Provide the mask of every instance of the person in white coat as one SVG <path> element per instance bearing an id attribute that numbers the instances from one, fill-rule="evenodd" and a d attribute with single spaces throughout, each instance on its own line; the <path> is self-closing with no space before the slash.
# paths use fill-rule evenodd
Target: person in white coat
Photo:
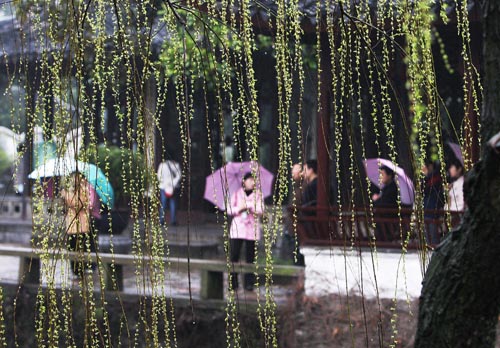
<path id="1" fill-rule="evenodd" d="M 459 160 L 451 162 L 448 170 L 450 178 L 451 183 L 449 187 L 448 196 L 447 202 L 444 209 L 454 212 L 461 212 L 465 209 L 463 189 L 464 179 L 463 167 Z"/>
<path id="2" fill-rule="evenodd" d="M 169 205 L 170 213 L 170 225 L 175 226 L 178 224 L 176 217 L 177 203 L 176 190 L 180 183 L 182 175 L 181 174 L 181 167 L 176 161 L 170 160 L 165 160 L 159 164 L 157 174 L 159 183 L 161 207 L 159 212 L 160 224 L 165 225 L 165 211 Z"/>

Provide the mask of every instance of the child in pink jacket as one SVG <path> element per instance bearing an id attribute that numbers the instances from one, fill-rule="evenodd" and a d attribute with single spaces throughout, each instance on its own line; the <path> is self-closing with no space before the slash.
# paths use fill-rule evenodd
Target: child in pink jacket
<path id="1" fill-rule="evenodd" d="M 246 263 L 253 263 L 255 259 L 255 241 L 260 239 L 260 227 L 259 218 L 263 213 L 263 209 L 264 205 L 261 192 L 255 189 L 255 181 L 252 173 L 246 173 L 243 179 L 243 186 L 232 194 L 230 205 L 228 212 L 233 218 L 230 228 L 230 260 L 233 264 L 239 261 L 242 244 L 245 244 L 246 254 Z M 247 273 L 244 278 L 244 288 L 249 291 L 252 291 L 255 282 L 253 273 Z M 230 288 L 234 290 L 238 288 L 238 273 L 231 273 L 230 278 Z"/>

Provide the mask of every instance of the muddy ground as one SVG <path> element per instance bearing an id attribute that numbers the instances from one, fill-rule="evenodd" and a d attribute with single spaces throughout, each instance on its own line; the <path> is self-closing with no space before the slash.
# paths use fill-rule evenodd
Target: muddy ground
<path id="1" fill-rule="evenodd" d="M 344 296 L 331 295 L 322 297 L 305 297 L 297 300 L 295 311 L 291 309 L 283 315 L 294 320 L 287 320 L 283 331 L 285 335 L 282 339 L 288 338 L 288 342 L 284 342 L 286 347 L 313 347 L 317 348 L 328 347 L 412 347 L 416 328 L 418 308 L 417 300 L 409 301 L 396 301 L 385 299 L 378 300 L 374 299 L 367 300 L 357 296 Z"/>
<path id="2" fill-rule="evenodd" d="M 321 297 L 290 296 L 288 303 L 282 303 L 278 310 L 278 346 L 290 348 L 313 348 L 334 347 L 338 348 L 377 347 L 413 347 L 417 318 L 418 300 L 402 301 L 367 299 L 357 296 L 346 296 L 330 295 Z M 190 348 L 219 348 L 227 346 L 225 305 L 223 301 L 210 305 L 205 302 L 194 302 L 192 307 L 189 301 L 175 303 L 175 337 L 170 337 L 171 346 L 183 347 Z M 35 314 L 37 289 L 2 285 L 3 293 L 2 310 L 8 347 L 38 347 L 35 336 Z M 113 300 L 113 296 L 108 296 L 105 308 L 111 325 L 112 347 L 150 347 L 146 340 L 144 324 L 138 315 L 138 308 L 147 303 L 135 296 L 123 296 L 121 304 Z M 239 315 L 242 340 L 241 347 L 266 347 L 253 303 L 240 299 L 239 306 L 241 310 Z M 83 342 L 84 310 L 81 306 L 80 295 L 75 291 L 73 301 L 73 334 L 77 348 Z M 119 329 L 125 315 L 127 319 L 128 330 Z M 65 346 L 65 341 L 62 337 L 59 347 Z M 162 347 L 167 343 L 163 336 Z"/>

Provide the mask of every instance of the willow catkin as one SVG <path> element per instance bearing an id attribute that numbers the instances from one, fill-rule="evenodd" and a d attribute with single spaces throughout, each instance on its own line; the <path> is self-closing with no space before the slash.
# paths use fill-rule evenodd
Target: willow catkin
<path id="1" fill-rule="evenodd" d="M 272 276 L 274 263 L 273 246 L 282 231 L 282 206 L 289 192 L 292 159 L 306 160 L 312 147 L 303 136 L 305 95 L 313 94 L 317 115 L 331 109 L 326 131 L 333 136 L 327 148 L 330 163 L 334 164 L 333 180 L 339 188 L 336 203 L 339 209 L 350 207 L 350 224 L 340 220 L 340 229 L 354 231 L 354 209 L 358 204 L 356 195 L 359 188 L 370 184 L 358 166 L 368 153 L 388 158 L 395 163 L 409 162 L 416 173 L 424 162 L 429 146 L 435 159 L 444 160 L 440 99 L 438 94 L 432 47 L 436 42 L 447 69 L 451 71 L 443 41 L 434 29 L 434 2 L 425 0 L 410 4 L 399 1 L 321 2 L 306 14 L 301 1 L 278 1 L 273 8 L 262 9 L 269 18 L 264 31 L 255 20 L 255 3 L 249 0 L 209 2 L 202 13 L 192 2 L 125 1 L 59 2 L 38 0 L 16 5 L 20 23 L 29 23 L 29 29 L 22 32 L 22 44 L 36 46 L 36 58 L 21 54 L 18 65 L 7 64 L 11 122 L 13 128 L 32 141 L 37 125 L 44 139 L 54 138 L 57 157 L 73 154 L 76 159 L 95 162 L 109 177 L 119 162 L 123 193 L 134 220 L 132 231 L 135 284 L 140 297 L 139 320 L 133 335 L 125 318 L 119 322 L 123 330 L 136 347 L 143 336 L 146 345 L 177 347 L 174 305 L 169 286 L 171 269 L 169 260 L 168 233 L 157 225 L 159 204 L 154 162 L 167 150 L 161 117 L 168 117 L 178 125 L 184 175 L 182 191 L 190 207 L 193 152 L 193 127 L 202 119 L 195 116 L 203 109 L 208 161 L 213 172 L 220 141 L 228 135 L 233 137 L 240 160 L 261 161 L 262 128 L 259 83 L 255 63 L 257 34 L 270 35 L 268 50 L 273 58 L 276 81 L 276 148 L 271 155 L 277 168 L 273 196 L 272 223 L 264 227 L 262 245 L 264 255 L 257 255 L 258 286 L 263 287 L 263 295 L 257 294 L 259 326 L 266 346 L 277 347 L 278 318 Z M 70 329 L 73 303 L 67 293 L 59 296 L 56 290 L 61 287 L 69 289 L 67 270 L 60 273 L 61 265 L 52 258 L 50 250 L 65 248 L 64 232 L 56 213 L 48 217 L 43 183 L 36 181 L 33 192 L 34 246 L 44 251 L 41 256 L 43 285 L 38 292 L 35 335 L 40 346 L 54 346 L 63 338 L 68 346 L 78 346 Z M 111 347 L 115 340 L 106 310 L 102 266 L 98 264 L 97 285 L 92 278 L 79 289 L 85 312 L 85 344 Z M 472 60 L 466 1 L 457 3 L 457 27 L 464 59 L 464 114 L 471 112 L 479 115 L 480 82 Z M 229 290 L 226 308 L 226 344 L 231 347 L 241 347 L 243 338 L 236 294 Z M 397 91 L 392 72 L 403 58 L 407 89 Z M 230 272 L 228 216 L 222 213 L 227 271 Z M 69 130 L 81 128 L 85 146 L 64 139 Z M 422 191 L 417 189 L 415 222 L 422 221 Z M 306 91 L 306 70 L 317 78 L 316 91 Z M 481 140 L 462 136 L 461 144 L 465 151 Z M 397 317 L 393 315 L 391 344 L 396 345 Z M 473 126 L 465 116 L 461 132 L 470 134 Z M 403 261 L 410 235 L 401 234 Z M 408 146 L 411 159 L 402 158 L 401 144 Z M 351 233 L 346 246 L 352 249 L 356 237 Z M 399 98 L 399 93 L 406 93 L 408 109 Z M 24 93 L 15 94 L 13 86 L 23 86 Z M 118 154 L 109 145 L 116 141 L 120 147 Z M 423 230 L 411 232 L 424 241 Z M 304 37 L 315 37 L 312 43 L 303 43 Z M 111 264 L 112 276 L 116 284 L 115 265 Z M 372 216 L 372 200 L 365 202 Z M 144 258 L 150 256 L 156 261 L 145 264 Z M 471 164 L 470 158 L 464 155 L 467 169 Z M 95 287 L 100 288 L 102 294 L 94 295 Z M 297 122 L 293 124 L 292 115 L 297 112 Z M 425 248 L 421 253 L 425 270 Z M 316 141 L 321 141 L 322 134 L 315 134 Z M 311 61 L 317 66 L 304 68 Z"/>

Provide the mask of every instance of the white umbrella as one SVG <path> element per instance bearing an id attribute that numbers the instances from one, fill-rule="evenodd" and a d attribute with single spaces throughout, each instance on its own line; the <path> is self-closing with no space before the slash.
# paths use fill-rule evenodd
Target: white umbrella
<path id="1" fill-rule="evenodd" d="M 36 179 L 46 177 L 61 176 L 65 176 L 75 172 L 81 172 L 99 196 L 102 202 L 110 207 L 112 207 L 114 203 L 114 191 L 108 179 L 102 171 L 94 164 L 78 161 L 68 157 L 56 158 L 47 160 L 27 176 L 31 179 Z"/>
<path id="2" fill-rule="evenodd" d="M 27 177 L 31 179 L 36 179 L 46 177 L 60 176 L 64 176 L 68 175 L 77 170 L 77 167 L 82 168 L 84 164 L 79 165 L 79 161 L 66 157 L 60 158 L 54 158 L 46 160 L 43 164 L 38 167 L 32 172 Z"/>

